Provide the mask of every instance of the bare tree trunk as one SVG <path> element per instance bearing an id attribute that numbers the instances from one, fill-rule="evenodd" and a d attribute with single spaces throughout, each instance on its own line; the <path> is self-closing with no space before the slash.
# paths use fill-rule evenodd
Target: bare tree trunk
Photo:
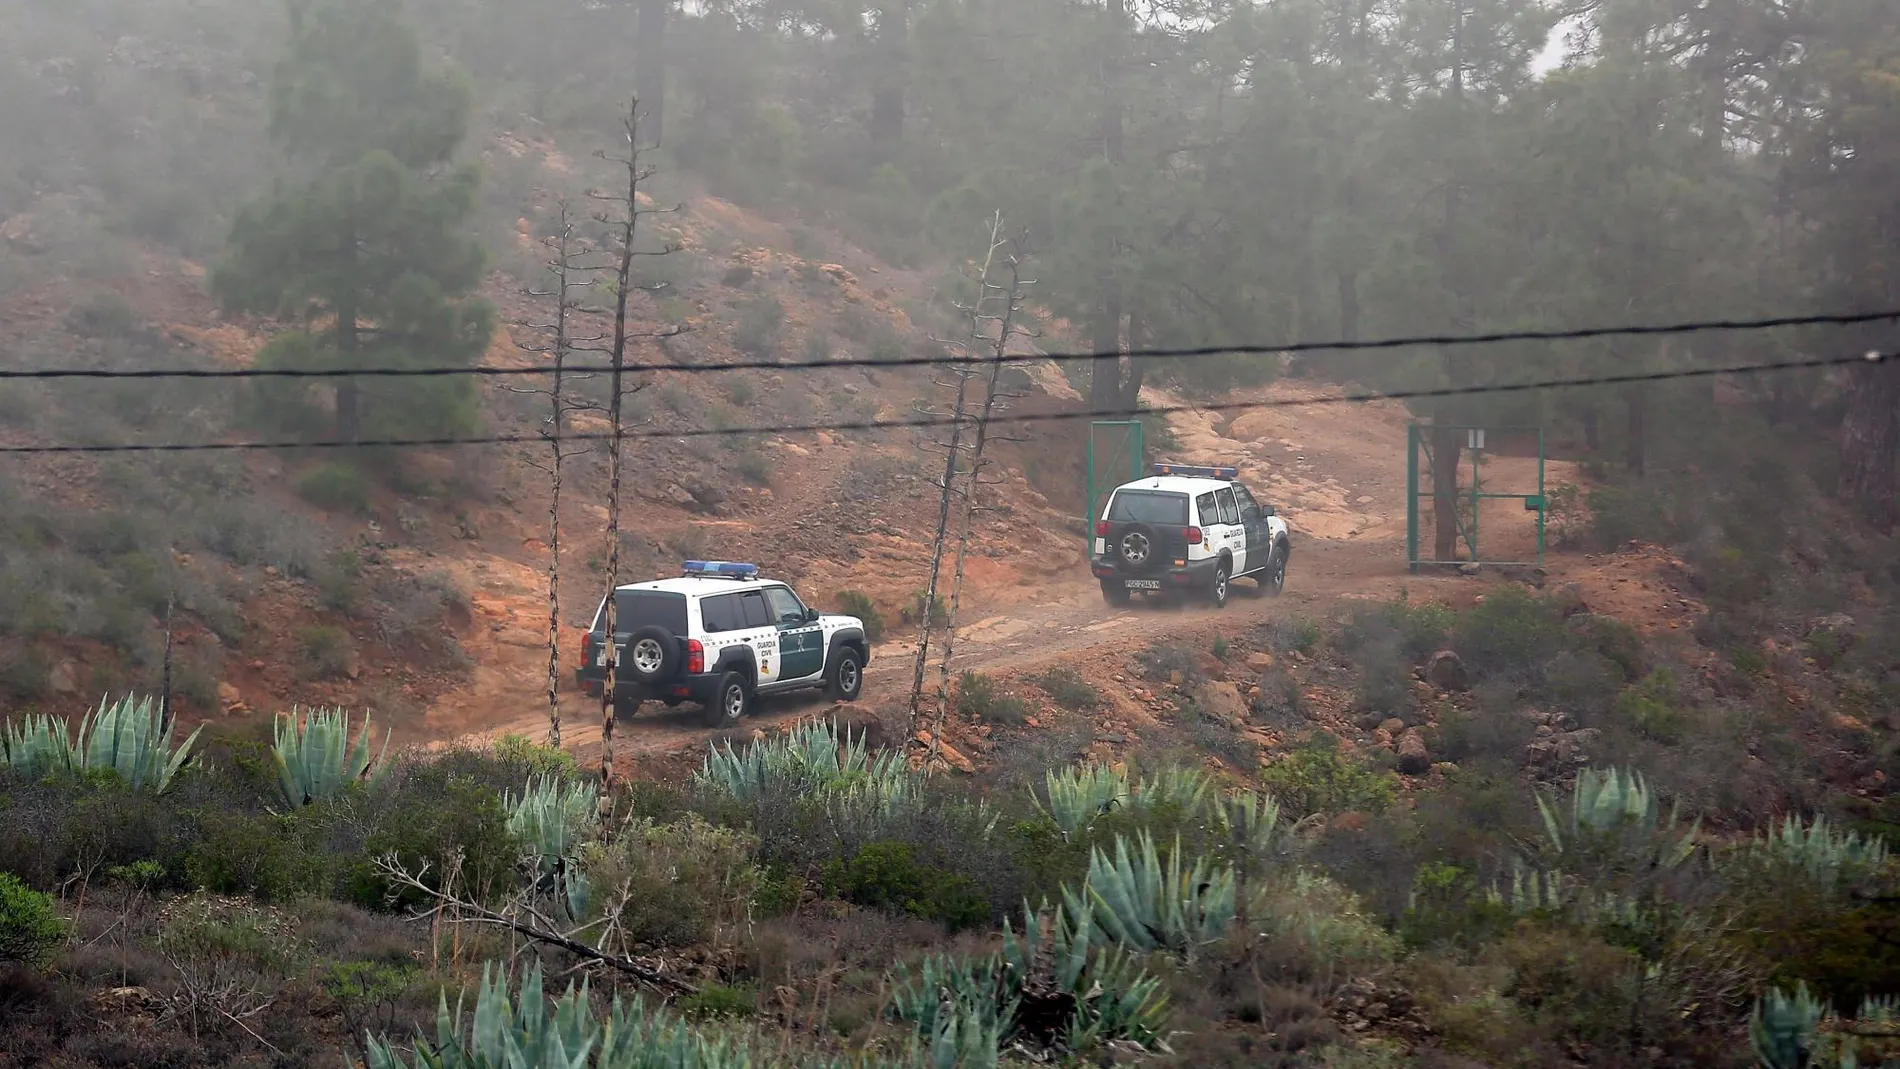
<path id="1" fill-rule="evenodd" d="M 607 545 L 608 561 L 604 621 L 606 647 L 602 710 L 601 776 L 604 794 L 612 791 L 614 771 L 613 740 L 616 716 L 617 662 L 617 597 L 620 544 L 620 488 L 622 476 L 624 435 L 623 410 L 625 359 L 628 338 L 627 312 L 636 225 L 639 216 L 638 187 L 645 176 L 639 166 L 639 96 L 632 97 L 624 126 L 628 156 L 617 161 L 625 167 L 624 215 L 616 220 L 619 246 L 617 261 L 608 417 L 611 430 L 611 449 L 609 457 Z"/>
<path id="2" fill-rule="evenodd" d="M 1099 354 L 1120 353 L 1122 349 L 1122 308 L 1112 280 L 1105 277 L 1098 282 L 1102 292 L 1096 312 L 1090 322 L 1092 351 Z M 1122 375 L 1121 360 L 1117 357 L 1093 359 L 1090 371 L 1089 408 L 1095 412 L 1113 412 L 1120 401 Z"/>
<path id="3" fill-rule="evenodd" d="M 652 144 L 660 144 L 664 134 L 666 74 L 665 69 L 667 28 L 672 0 L 639 0 L 635 61 L 636 98 L 646 106 L 643 127 Z"/>
<path id="4" fill-rule="evenodd" d="M 908 50 L 909 0 L 882 0 L 878 5 L 877 49 L 878 55 L 869 128 L 870 138 L 880 157 L 888 157 L 902 141 L 905 121 Z"/>
<path id="5" fill-rule="evenodd" d="M 1644 474 L 1646 465 L 1646 420 L 1649 394 L 1647 386 L 1633 385 L 1624 388 L 1624 400 L 1627 418 L 1627 430 L 1625 460 L 1629 473 L 1640 476 Z"/>
<path id="6" fill-rule="evenodd" d="M 1463 431 L 1455 427 L 1435 426 L 1431 428 L 1432 444 L 1431 467 L 1433 479 L 1433 493 L 1435 540 L 1434 560 L 1449 562 L 1457 559 L 1459 528 L 1457 518 L 1458 492 L 1458 466 L 1461 455 Z"/>
<path id="7" fill-rule="evenodd" d="M 984 386 L 982 403 L 974 426 L 961 526 L 956 549 L 954 574 L 948 606 L 948 621 L 939 670 L 933 737 L 935 745 L 941 746 L 947 721 L 951 670 L 968 547 L 973 531 L 985 449 L 990 438 L 989 425 L 1003 394 L 999 386 L 1010 339 L 1022 333 L 1013 323 L 1022 301 L 1021 263 L 1014 254 L 1006 257 L 1011 281 L 1007 290 L 988 281 L 996 254 L 1004 245 L 1001 212 L 994 214 L 992 229 L 977 301 L 969 310 L 968 348 L 987 338 L 985 323 L 993 318 L 1000 324 L 992 352 L 993 359 Z M 1006 302 L 999 316 L 986 315 L 983 306 L 997 294 Z"/>
<path id="8" fill-rule="evenodd" d="M 336 379 L 335 410 L 335 435 L 340 442 L 355 443 L 361 436 L 360 385 L 353 377 Z M 346 367 L 357 367 L 360 342 L 353 295 L 347 293 L 337 302 L 336 315 L 337 348 Z"/>
<path id="9" fill-rule="evenodd" d="M 1840 434 L 1841 492 L 1854 501 L 1871 523 L 1886 531 L 1896 523 L 1896 450 L 1900 448 L 1900 363 L 1891 360 L 1853 371 L 1847 411 Z"/>

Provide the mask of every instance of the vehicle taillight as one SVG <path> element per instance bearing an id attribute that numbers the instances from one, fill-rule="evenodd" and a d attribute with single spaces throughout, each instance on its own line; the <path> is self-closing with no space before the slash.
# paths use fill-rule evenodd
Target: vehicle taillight
<path id="1" fill-rule="evenodd" d="M 580 663 L 583 668 L 592 663 L 595 651 L 594 636 L 591 632 L 583 634 L 580 655 Z"/>
<path id="2" fill-rule="evenodd" d="M 704 648 L 700 641 L 695 639 L 689 639 L 686 643 L 686 670 L 688 674 L 702 674 L 705 670 Z"/>
<path id="3" fill-rule="evenodd" d="M 1106 520 L 1098 521 L 1095 526 L 1095 534 L 1099 537 L 1107 537 L 1109 533 L 1110 525 Z"/>
<path id="4" fill-rule="evenodd" d="M 1184 529 L 1184 535 L 1186 540 L 1189 545 L 1197 545 L 1202 543 L 1202 530 L 1198 527 L 1188 527 Z"/>

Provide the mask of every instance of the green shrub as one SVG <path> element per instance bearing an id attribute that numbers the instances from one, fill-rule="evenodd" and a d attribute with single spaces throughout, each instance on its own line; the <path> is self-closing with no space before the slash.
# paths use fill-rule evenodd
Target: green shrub
<path id="1" fill-rule="evenodd" d="M 727 398 L 735 406 L 742 408 L 750 407 L 757 397 L 757 390 L 749 379 L 742 377 L 735 377 L 727 386 Z"/>
<path id="2" fill-rule="evenodd" d="M 329 860 L 316 848 L 307 826 L 292 817 L 269 814 L 253 815 L 222 812 L 204 814 L 185 856 L 184 872 L 192 887 L 217 894 L 244 894 L 267 902 L 284 903 L 306 896 L 321 896 L 330 892 Z"/>
<path id="3" fill-rule="evenodd" d="M 837 601 L 841 610 L 848 615 L 856 616 L 863 622 L 867 641 L 874 644 L 882 640 L 884 629 L 884 622 L 878 609 L 869 596 L 858 590 L 845 590 L 838 594 Z"/>
<path id="4" fill-rule="evenodd" d="M 1260 775 L 1266 790 L 1282 801 L 1290 812 L 1302 815 L 1351 811 L 1382 812 L 1395 801 L 1398 782 L 1391 772 L 1371 769 L 1343 752 L 1337 739 L 1322 731 L 1311 732 L 1292 750 L 1267 765 Z"/>
<path id="5" fill-rule="evenodd" d="M 493 751 L 496 758 L 504 762 L 519 763 L 527 767 L 530 776 L 545 777 L 549 776 L 576 777 L 582 775 L 577 759 L 571 754 L 547 745 L 535 742 L 523 735 L 507 734 L 494 741 Z"/>
<path id="6" fill-rule="evenodd" d="M 887 841 L 868 844 L 847 860 L 827 865 L 825 882 L 828 889 L 850 901 L 867 907 L 890 909 L 940 923 L 953 931 L 987 924 L 991 916 L 990 906 L 972 879 L 962 874 L 918 862 L 909 843 Z"/>
<path id="7" fill-rule="evenodd" d="M 1453 646 L 1476 676 L 1509 678 L 1534 673 L 1567 643 L 1562 613 L 1553 601 L 1536 596 L 1520 586 L 1510 585 L 1498 588 L 1459 618 L 1452 631 Z"/>
<path id="8" fill-rule="evenodd" d="M 1043 674 L 1038 681 L 1041 687 L 1058 706 L 1075 711 L 1086 711 L 1098 707 L 1101 701 L 1100 693 L 1074 669 L 1067 667 L 1055 667 Z"/>
<path id="9" fill-rule="evenodd" d="M 340 628 L 327 625 L 318 625 L 302 629 L 298 636 L 303 660 L 301 671 L 304 678 L 312 680 L 333 680 L 347 675 L 355 659 L 353 643 L 349 633 Z"/>
<path id="10" fill-rule="evenodd" d="M 15 962 L 33 966 L 41 964 L 65 935 L 68 924 L 58 915 L 51 896 L 30 889 L 16 877 L 0 871 L 0 962 Z"/>
<path id="11" fill-rule="evenodd" d="M 926 591 L 917 591 L 913 597 L 912 604 L 904 609 L 900 619 L 907 625 L 921 625 L 927 620 L 934 627 L 943 627 L 949 624 L 949 614 L 948 607 L 940 596 L 929 595 Z"/>
<path id="12" fill-rule="evenodd" d="M 699 992 L 681 999 L 678 1004 L 680 1013 L 691 1020 L 718 1020 L 740 1018 L 750 1016 L 756 1011 L 755 997 L 750 991 L 718 984 L 709 984 L 702 987 Z"/>
<path id="13" fill-rule="evenodd" d="M 1591 490 L 1587 499 L 1592 517 L 1590 531 L 1593 540 L 1600 550 L 1614 550 L 1633 540 L 1660 542 L 1669 540 L 1673 532 L 1669 522 L 1668 502 L 1659 490 L 1639 485 L 1604 485 Z"/>
<path id="14" fill-rule="evenodd" d="M 1615 714 L 1646 737 L 1667 744 L 1681 741 L 1688 718 L 1678 704 L 1674 676 L 1666 669 L 1658 669 L 1621 692 L 1615 702 Z"/>
<path id="15" fill-rule="evenodd" d="M 639 818 L 616 831 L 611 845 L 592 852 L 583 862 L 596 902 L 616 905 L 615 928 L 629 948 L 637 944 L 683 947 L 709 942 L 722 930 L 745 922 L 760 885 L 760 870 L 752 859 L 758 841 L 747 833 L 710 823 L 695 813 L 665 825 Z"/>
<path id="16" fill-rule="evenodd" d="M 304 474 L 297 482 L 297 491 L 305 500 L 318 507 L 333 512 L 365 513 L 369 510 L 371 487 L 368 479 L 354 464 L 341 461 L 333 461 L 321 465 Z"/>
<path id="17" fill-rule="evenodd" d="M 514 882 L 519 849 L 508 829 L 508 817 L 499 788 L 472 777 L 455 762 L 438 760 L 401 767 L 356 800 L 355 812 L 367 816 L 362 858 L 375 858 L 390 854 L 411 874 L 421 873 L 424 885 L 439 890 L 444 869 L 460 854 L 460 868 L 455 882 L 459 890 L 485 900 L 509 890 Z M 349 874 L 348 889 L 352 900 L 367 908 L 418 907 L 428 904 L 428 897 L 412 890 L 398 891 L 359 858 Z"/>
<path id="18" fill-rule="evenodd" d="M 73 306 L 65 315 L 65 326 L 74 333 L 98 338 L 124 338 L 135 332 L 140 324 L 138 314 L 128 300 L 120 294 L 109 290 L 100 290 L 87 295 Z"/>
<path id="19" fill-rule="evenodd" d="M 738 475 L 750 484 L 763 487 L 771 485 L 773 470 L 772 462 L 764 453 L 756 448 L 748 448 L 739 457 L 733 467 Z"/>
<path id="20" fill-rule="evenodd" d="M 997 692 L 994 679 L 972 671 L 964 671 L 958 678 L 956 697 L 957 709 L 961 714 L 994 723 L 1018 725 L 1024 722 L 1029 714 L 1028 706 L 1017 696 Z"/>
<path id="21" fill-rule="evenodd" d="M 759 359 L 767 358 L 773 355 L 779 342 L 785 315 L 783 305 L 774 295 L 760 294 L 746 299 L 737 307 L 732 334 L 733 346 L 741 352 Z"/>

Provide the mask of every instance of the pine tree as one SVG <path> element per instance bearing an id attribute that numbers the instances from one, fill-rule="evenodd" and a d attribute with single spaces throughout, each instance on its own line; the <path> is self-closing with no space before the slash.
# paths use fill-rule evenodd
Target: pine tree
<path id="1" fill-rule="evenodd" d="M 272 191 L 244 208 L 234 221 L 225 257 L 213 272 L 210 287 L 227 311 L 275 316 L 298 324 L 259 352 L 259 367 L 470 366 L 483 354 L 495 326 L 490 305 L 471 296 L 485 271 L 482 250 L 466 229 L 479 185 L 476 167 L 451 161 L 466 133 L 471 93 L 457 72 L 426 65 L 413 30 L 384 4 L 366 0 L 327 0 L 319 5 L 293 3 L 290 43 L 274 74 L 269 93 L 270 134 L 289 166 Z M 334 435 L 345 442 L 380 436 L 455 433 L 477 421 L 475 384 L 462 377 L 321 380 L 334 390 Z M 278 423 L 304 406 L 304 388 L 273 383 L 259 394 L 260 412 Z"/>

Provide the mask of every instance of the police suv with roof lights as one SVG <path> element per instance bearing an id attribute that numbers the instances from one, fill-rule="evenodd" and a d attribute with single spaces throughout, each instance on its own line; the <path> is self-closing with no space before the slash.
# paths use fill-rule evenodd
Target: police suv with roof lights
<path id="1" fill-rule="evenodd" d="M 671 707 L 689 699 L 702 705 L 712 726 L 730 726 L 751 710 L 757 696 L 824 687 L 842 702 L 857 699 L 871 651 L 861 619 L 824 613 L 806 606 L 787 583 L 760 579 L 757 565 L 714 561 L 686 561 L 681 577 L 619 586 L 614 593 L 615 631 L 615 713 L 632 715 L 643 701 L 658 700 Z M 607 603 L 604 599 L 583 642 L 578 679 L 584 693 L 598 697 L 605 690 L 607 645 L 604 637 Z"/>
<path id="2" fill-rule="evenodd" d="M 1133 592 L 1193 591 L 1205 594 L 1216 607 L 1225 605 L 1232 579 L 1252 578 L 1254 591 L 1277 596 L 1283 588 L 1290 549 L 1288 526 L 1272 506 L 1261 506 L 1239 480 L 1237 467 L 1155 464 L 1153 477 L 1122 484 L 1112 492 L 1095 524 L 1091 566 L 1110 605 L 1127 605 Z"/>

